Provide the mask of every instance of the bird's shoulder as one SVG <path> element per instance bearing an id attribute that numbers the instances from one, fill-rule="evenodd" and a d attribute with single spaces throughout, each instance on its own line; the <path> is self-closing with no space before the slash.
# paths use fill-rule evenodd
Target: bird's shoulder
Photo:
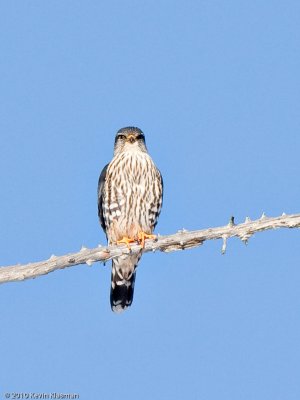
<path id="1" fill-rule="evenodd" d="M 98 184 L 98 216 L 102 227 L 105 232 L 106 232 L 105 218 L 104 219 L 103 210 L 103 197 L 104 187 L 106 179 L 107 171 L 109 164 L 110 163 L 106 164 L 104 168 L 103 168 L 99 177 Z"/>

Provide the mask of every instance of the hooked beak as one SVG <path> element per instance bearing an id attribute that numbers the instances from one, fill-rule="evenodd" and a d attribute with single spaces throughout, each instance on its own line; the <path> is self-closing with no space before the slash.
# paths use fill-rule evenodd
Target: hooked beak
<path id="1" fill-rule="evenodd" d="M 127 136 L 126 141 L 131 143 L 131 144 L 135 142 L 136 138 L 134 137 L 136 136 L 131 134 Z"/>

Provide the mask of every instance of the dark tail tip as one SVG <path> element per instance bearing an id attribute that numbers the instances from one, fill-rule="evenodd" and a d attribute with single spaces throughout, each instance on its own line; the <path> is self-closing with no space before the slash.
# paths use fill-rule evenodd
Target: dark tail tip
<path id="1" fill-rule="evenodd" d="M 120 284 L 114 281 L 114 276 L 112 273 L 112 284 L 111 288 L 110 297 L 111 308 L 113 312 L 120 313 L 124 311 L 128 307 L 132 304 L 134 291 L 135 275 L 135 271 L 128 280 L 126 280 L 124 284 Z"/>

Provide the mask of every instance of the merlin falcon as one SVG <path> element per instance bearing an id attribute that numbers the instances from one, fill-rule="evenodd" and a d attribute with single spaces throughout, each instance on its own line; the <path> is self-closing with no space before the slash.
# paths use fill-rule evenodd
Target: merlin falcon
<path id="1" fill-rule="evenodd" d="M 152 233 L 156 225 L 161 210 L 163 198 L 163 182 L 161 174 L 148 153 L 143 132 L 137 127 L 124 127 L 117 132 L 115 139 L 113 160 L 103 168 L 99 178 L 98 189 L 98 214 L 101 225 L 106 235 L 109 244 L 116 244 L 125 243 L 129 247 L 131 242 L 137 242 L 141 245 L 141 249 L 138 253 L 120 256 L 112 260 L 111 290 L 110 295 L 111 308 L 115 312 L 121 312 L 131 305 L 133 298 L 136 269 L 142 255 L 145 239 L 150 239 L 155 237 Z"/>

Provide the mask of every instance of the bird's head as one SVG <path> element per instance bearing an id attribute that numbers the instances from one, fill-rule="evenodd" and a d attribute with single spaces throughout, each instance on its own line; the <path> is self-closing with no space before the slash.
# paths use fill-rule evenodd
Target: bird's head
<path id="1" fill-rule="evenodd" d="M 145 141 L 145 137 L 143 133 L 140 128 L 134 127 L 126 127 L 119 130 L 116 135 L 114 149 L 115 155 L 121 152 L 135 150 L 140 151 L 147 152 Z"/>

